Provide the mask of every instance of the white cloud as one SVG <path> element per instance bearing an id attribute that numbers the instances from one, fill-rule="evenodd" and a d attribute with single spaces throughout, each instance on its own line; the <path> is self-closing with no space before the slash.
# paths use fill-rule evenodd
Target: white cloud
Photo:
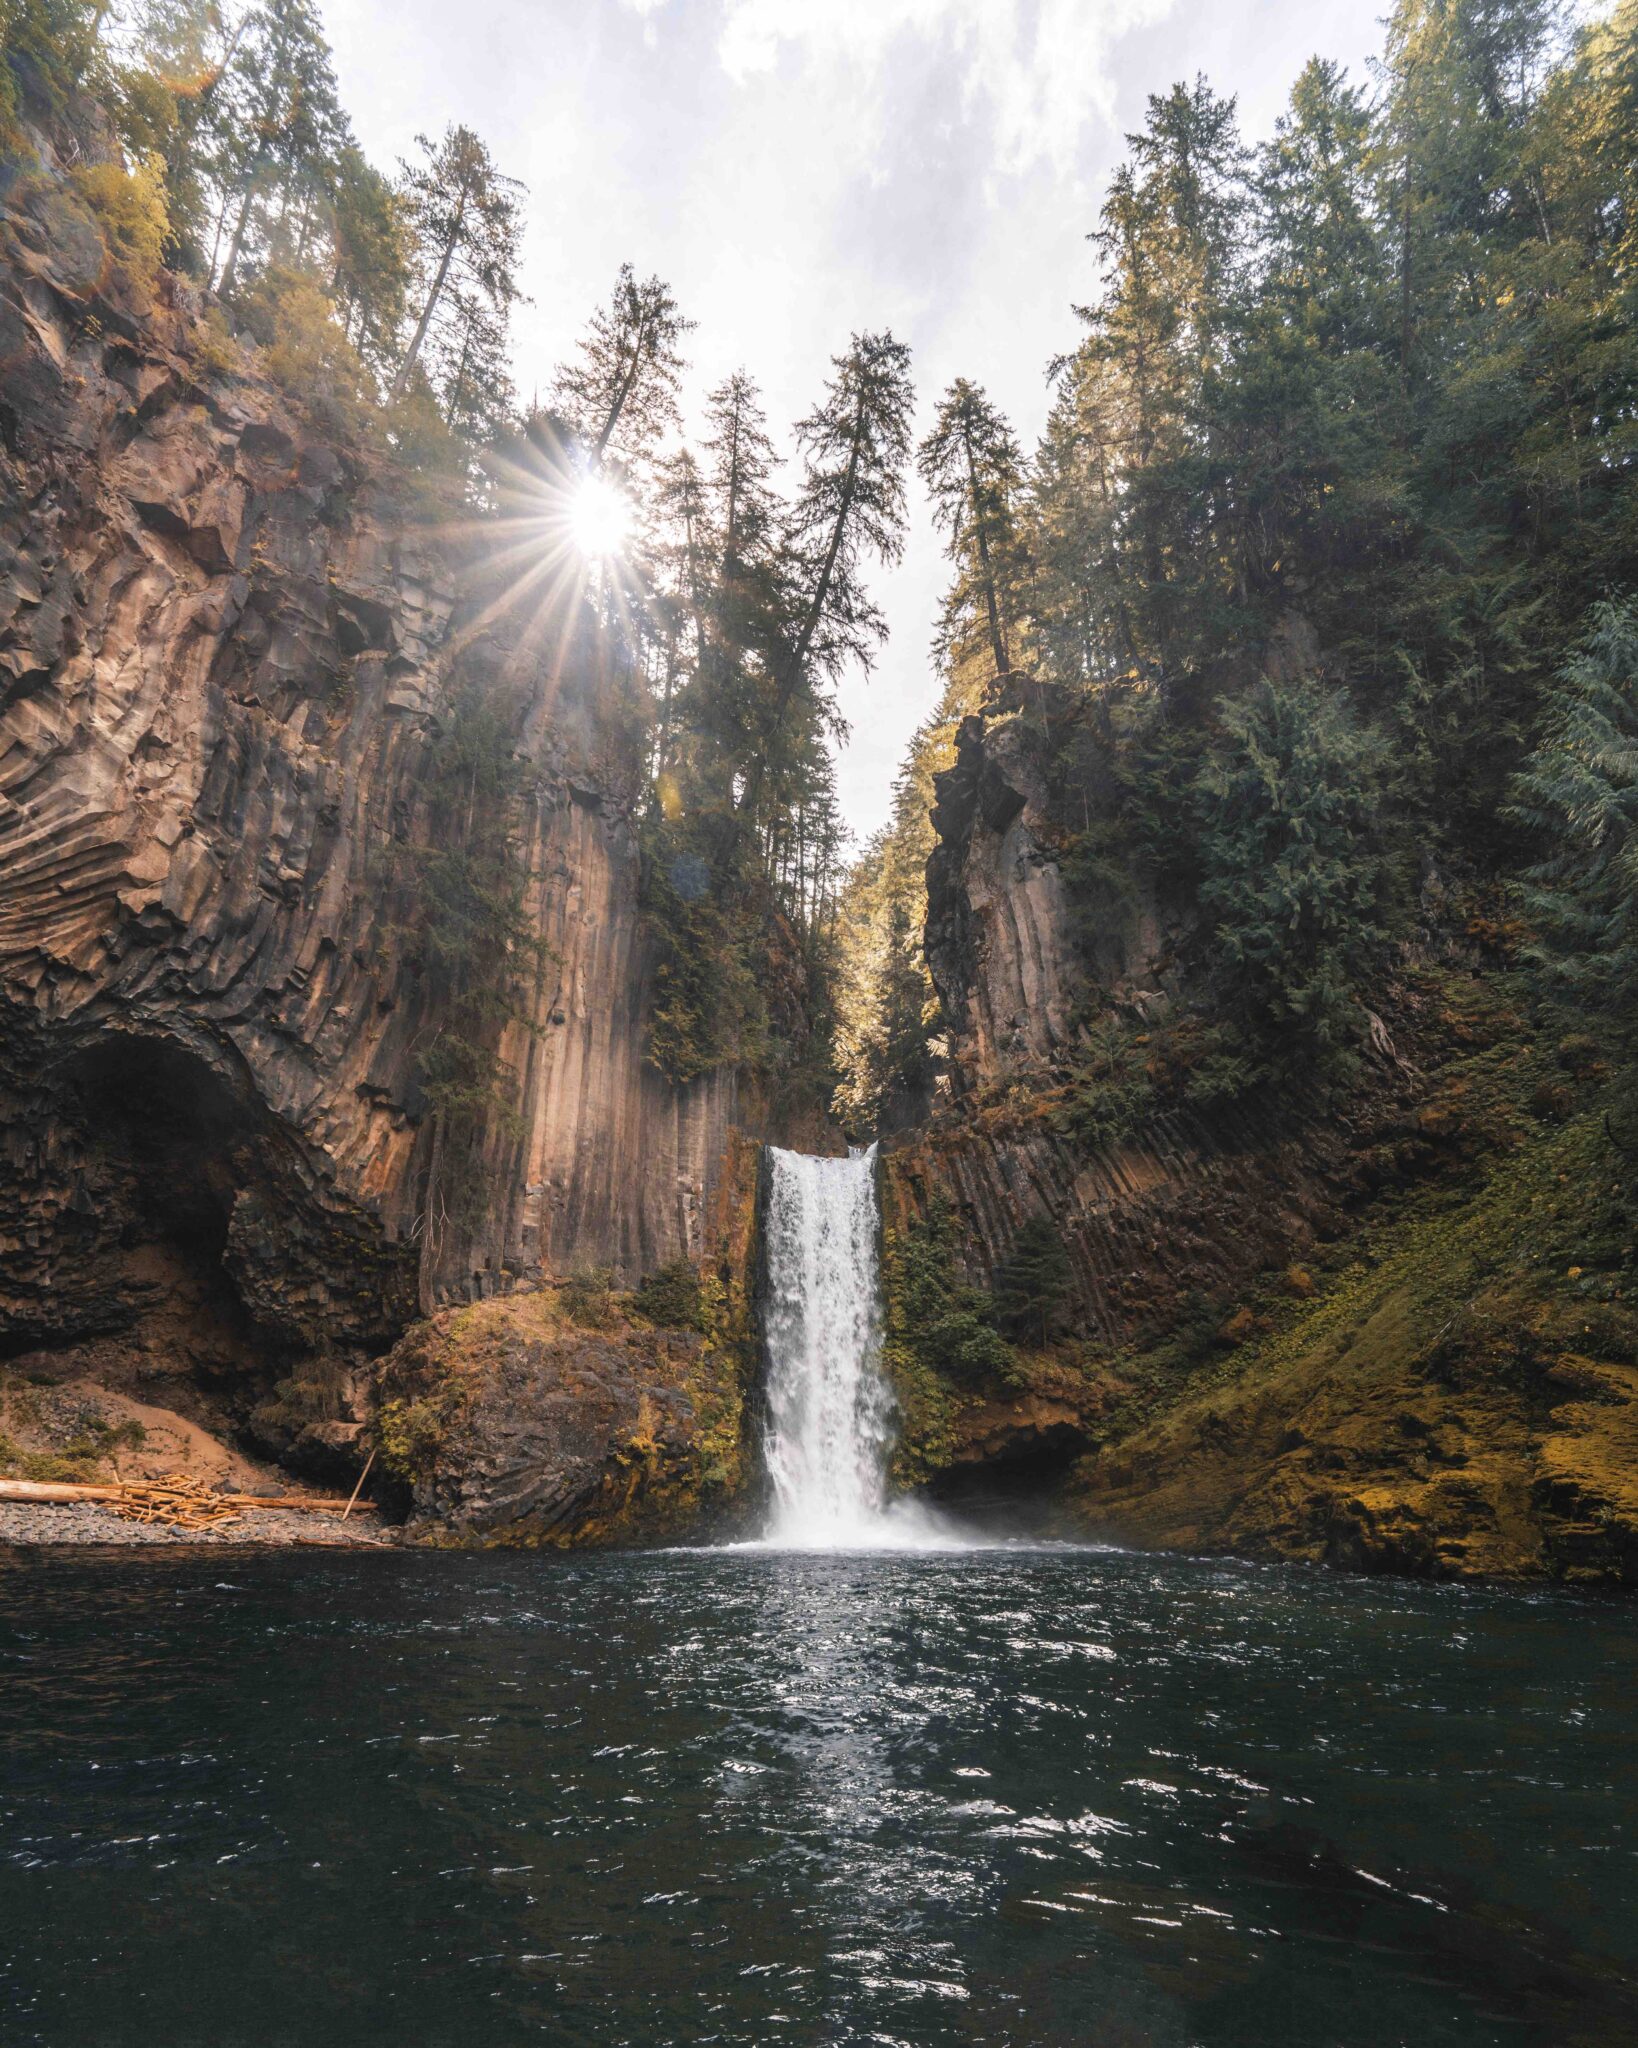
<path id="1" fill-rule="evenodd" d="M 1108 53 L 1124 34 L 1169 16 L 1177 0 L 961 0 L 759 0 L 726 0 L 718 53 L 728 75 L 739 83 L 776 67 L 786 46 L 811 65 L 848 71 L 878 84 L 885 69 L 937 50 L 959 57 L 962 113 L 970 118 L 982 101 L 993 115 L 996 168 L 1018 174 L 1044 159 L 1061 172 L 1072 168 L 1089 119 L 1108 116 L 1114 101 Z"/>

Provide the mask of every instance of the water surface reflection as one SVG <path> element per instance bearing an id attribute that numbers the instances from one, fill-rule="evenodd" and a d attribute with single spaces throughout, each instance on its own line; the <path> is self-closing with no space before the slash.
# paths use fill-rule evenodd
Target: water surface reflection
<path id="1" fill-rule="evenodd" d="M 0 1579 L 0 1734 L 10 1763 L 0 1801 L 0 2005 L 6 2042 L 587 2043 L 1155 2044 L 1605 2042 L 1638 2034 L 1633 1744 L 1638 1728 L 1638 1625 L 1622 1607 L 1105 1553 L 1015 1549 L 913 1556 L 698 1552 L 610 1558 L 234 1556 L 40 1557 Z"/>

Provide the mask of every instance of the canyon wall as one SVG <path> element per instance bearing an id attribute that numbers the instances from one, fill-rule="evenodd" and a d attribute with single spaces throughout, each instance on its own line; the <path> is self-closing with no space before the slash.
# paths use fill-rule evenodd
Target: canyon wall
<path id="1" fill-rule="evenodd" d="M 1023 1221 L 1044 1214 L 1060 1230 L 1073 1275 L 1052 1345 L 1017 1360 L 1012 1383 L 964 1389 L 936 1449 L 958 1496 L 974 1465 L 1058 1463 L 1072 1511 L 1094 1531 L 1147 1544 L 1244 1551 L 1428 1576 L 1553 1577 L 1597 1586 L 1638 1584 L 1638 1317 L 1630 1307 L 1631 1204 L 1602 1094 L 1616 1054 L 1529 1013 L 1528 991 L 1486 954 L 1445 891 L 1425 881 L 1423 939 L 1382 977 L 1360 1072 L 1340 1099 L 1255 1096 L 1226 1107 L 1152 1112 L 1125 1141 L 1100 1146 L 1071 1135 L 1059 1111 L 1088 1082 L 1087 1045 L 1102 1019 L 1140 1031 L 1186 1009 L 1187 905 L 1167 905 L 1143 876 L 1065 871 L 1107 802 L 1090 711 L 1016 681 L 994 715 L 962 726 L 955 766 L 939 779 L 925 949 L 949 1026 L 949 1080 L 928 1128 L 893 1141 L 883 1172 L 889 1232 L 903 1231 L 941 1188 L 955 1204 L 970 1278 L 993 1281 Z M 1314 658 L 1310 638 L 1289 628 L 1270 651 L 1270 666 Z"/>
<path id="2" fill-rule="evenodd" d="M 682 1252 L 694 1253 L 737 1105 L 731 1076 L 674 1091 L 642 1058 L 650 961 L 638 914 L 639 856 L 631 812 L 641 769 L 586 660 L 553 672 L 535 618 L 490 573 L 495 534 L 452 495 L 403 474 L 319 405 L 300 406 L 250 370 L 173 276 L 139 298 L 63 188 L 37 177 L 12 186 L 0 241 L 0 1338 L 5 1351 L 134 1336 L 155 1374 L 233 1376 L 256 1352 L 372 1354 L 392 1341 L 418 1303 L 496 1293 L 540 1272 L 609 1264 L 629 1281 Z M 522 1021 L 506 1030 L 508 1114 L 492 1119 L 474 1205 L 423 1254 L 429 1123 L 417 1062 L 437 1024 L 416 965 L 412 849 L 425 834 L 424 766 L 456 695 L 476 688 L 518 707 L 529 918 L 547 947 Z"/>
<path id="3" fill-rule="evenodd" d="M 1075 836 L 1114 808 L 1115 794 L 1088 709 L 1048 686 L 1014 677 L 996 712 L 962 723 L 954 766 L 938 778 L 924 948 L 949 1032 L 943 1103 L 927 1131 L 895 1143 L 890 1180 L 911 1207 L 934 1181 L 949 1188 L 964 1220 L 973 1277 L 989 1282 L 1027 1217 L 1045 1213 L 1061 1226 L 1073 1268 L 1077 1322 L 1112 1347 L 1165 1322 L 1188 1296 L 1216 1295 L 1278 1256 L 1296 1257 L 1320 1235 L 1336 1233 L 1359 1184 L 1358 1154 L 1407 1114 L 1418 1085 L 1410 1068 L 1391 1055 L 1379 1060 L 1368 1115 L 1348 1128 L 1295 1126 L 1259 1107 L 1157 1114 L 1130 1140 L 1099 1149 L 1066 1135 L 1058 1115 L 1090 1032 L 1106 1017 L 1137 1025 L 1163 1016 L 1181 997 L 1175 959 L 1187 914 L 1141 872 L 1065 875 Z"/>

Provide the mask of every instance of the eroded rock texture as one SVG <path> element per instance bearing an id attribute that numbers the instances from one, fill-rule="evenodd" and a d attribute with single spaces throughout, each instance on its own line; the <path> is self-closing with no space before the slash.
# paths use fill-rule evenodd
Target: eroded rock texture
<path id="1" fill-rule="evenodd" d="M 630 1279 L 697 1244 L 735 1103 L 730 1079 L 675 1092 L 642 1061 L 648 962 L 637 915 L 632 746 L 605 715 L 592 665 L 548 659 L 539 630 L 488 574 L 491 541 L 336 428 L 303 413 L 207 338 L 185 287 L 169 277 L 140 305 L 85 224 L 40 180 L 14 189 L 0 242 L 0 1348 L 35 1354 L 125 1342 L 124 1371 L 185 1389 L 229 1386 L 238 1416 L 315 1356 L 361 1361 L 389 1346 L 425 1295 L 454 1300 L 506 1289 L 519 1275 L 607 1262 Z M 453 697 L 476 686 L 512 706 L 529 782 L 518 825 L 530 868 L 529 914 L 552 951 L 505 1050 L 516 1117 L 496 1117 L 469 1214 L 427 1253 L 422 1219 L 429 1135 L 417 1059 L 438 1022 L 415 971 L 413 846 L 426 835 L 425 764 Z"/>
<path id="2" fill-rule="evenodd" d="M 888 1165 L 897 1203 L 916 1209 L 934 1183 L 949 1189 L 964 1220 L 974 1276 L 989 1281 L 1025 1218 L 1044 1213 L 1060 1224 L 1073 1267 L 1079 1323 L 1111 1346 L 1162 1323 L 1189 1294 L 1212 1293 L 1338 1229 L 1358 1186 L 1358 1153 L 1404 1114 L 1420 1083 L 1407 1067 L 1384 1061 L 1364 1131 L 1284 1127 L 1263 1108 L 1211 1117 L 1173 1112 L 1153 1118 L 1133 1140 L 1098 1150 L 1065 1136 L 1054 1114 L 1088 1029 L 1107 1016 L 1138 1024 L 1163 1014 L 1180 996 L 1174 960 L 1184 916 L 1138 871 L 1108 883 L 1082 873 L 1067 887 L 1063 868 L 1070 836 L 1116 802 L 1095 731 L 1063 692 L 1017 677 L 996 714 L 963 722 L 954 767 L 939 778 L 934 823 L 940 839 L 928 867 L 927 961 L 949 1026 L 950 1099 L 927 1131 L 900 1143 Z"/>
<path id="3" fill-rule="evenodd" d="M 383 1435 L 414 1483 L 407 1533 L 414 1539 L 472 1545 L 548 1546 L 652 1540 L 696 1530 L 712 1512 L 722 1513 L 739 1481 L 739 1387 L 698 1333 L 617 1325 L 601 1331 L 566 1324 L 550 1294 L 527 1293 L 442 1314 L 416 1327 L 394 1354 L 383 1381 Z"/>
<path id="4" fill-rule="evenodd" d="M 706 1257 L 695 1309 L 683 1327 L 660 1327 L 640 1313 L 643 1297 L 618 1296 L 582 1278 L 559 1288 L 533 1286 L 503 1298 L 442 1312 L 413 1326 L 385 1361 L 378 1378 L 376 1432 L 386 1469 L 408 1498 L 410 1539 L 466 1545 L 564 1546 L 648 1541 L 699 1533 L 741 1512 L 756 1477 L 751 1414 L 761 1358 L 756 1315 L 758 1145 L 734 1140 L 701 1226 Z"/>
<path id="5" fill-rule="evenodd" d="M 1093 1529 L 1154 1544 L 1245 1550 L 1376 1571 L 1638 1583 L 1638 1497 L 1634 1475 L 1638 1332 L 1622 1276 L 1630 1259 L 1630 1200 L 1599 1115 L 1590 1039 L 1543 1045 L 1430 890 L 1426 945 L 1384 984 L 1361 1073 L 1343 1101 L 1247 1100 L 1229 1110 L 1151 1114 L 1125 1142 L 1099 1147 L 1068 1135 L 1059 1116 L 1085 1030 L 1107 1016 L 1138 1028 L 1191 1000 L 1176 962 L 1187 954 L 1185 917 L 1134 874 L 1107 897 L 1083 875 L 1063 886 L 1068 834 L 1099 815 L 1098 742 L 1073 711 L 1031 685 L 995 716 L 963 726 L 955 767 L 940 779 L 927 934 L 928 961 L 952 1029 L 950 1095 L 927 1129 L 893 1141 L 883 1168 L 888 1229 L 903 1229 L 940 1189 L 955 1203 L 971 1278 L 992 1280 L 1025 1218 L 1046 1214 L 1060 1230 L 1074 1279 L 1053 1346 L 1019 1362 L 1019 1386 L 965 1389 L 932 1461 L 947 1488 L 1018 1462 L 1035 1478 L 1059 1447 L 1075 1510 Z M 1313 663 L 1312 637 L 1289 624 L 1270 651 L 1269 666 Z"/>

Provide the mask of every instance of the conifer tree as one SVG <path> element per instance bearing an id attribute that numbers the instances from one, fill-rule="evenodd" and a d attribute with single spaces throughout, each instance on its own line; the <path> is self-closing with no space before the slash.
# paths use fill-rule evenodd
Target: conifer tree
<path id="1" fill-rule="evenodd" d="M 817 706 L 824 687 L 851 658 L 867 664 L 887 628 L 861 581 L 867 555 L 891 564 L 900 558 L 907 515 L 903 474 L 911 452 L 910 349 L 885 333 L 855 335 L 847 352 L 833 359 L 834 373 L 822 402 L 795 430 L 804 460 L 802 488 L 789 516 L 783 550 L 788 605 L 770 667 L 767 698 L 729 845 L 738 839 L 742 821 L 753 815 L 769 770 L 788 741 L 788 725 L 802 695 Z"/>
<path id="2" fill-rule="evenodd" d="M 717 800 L 731 802 L 732 783 L 746 774 L 759 735 L 758 712 L 777 650 L 787 597 L 778 545 L 782 512 L 770 482 L 776 460 L 756 385 L 742 370 L 714 389 L 707 399 L 704 482 L 711 555 L 693 718 L 718 767 Z"/>
<path id="3" fill-rule="evenodd" d="M 766 417 L 755 382 L 742 368 L 708 394 L 706 415 L 709 431 L 704 445 L 711 459 L 709 474 L 716 520 L 721 539 L 724 579 L 729 582 L 768 552 L 777 526 L 777 508 L 769 482 L 777 459 L 766 429 Z"/>
<path id="4" fill-rule="evenodd" d="M 1230 1021 L 1246 1058 L 1242 1082 L 1272 1072 L 1331 1079 L 1346 1076 L 1365 1024 L 1358 992 L 1382 958 L 1393 909 L 1395 871 L 1385 829 L 1388 757 L 1383 736 L 1359 724 L 1342 698 L 1320 682 L 1262 680 L 1246 697 L 1218 704 L 1223 740 L 1203 768 L 1198 786 L 1200 903 L 1206 917 L 1204 976 L 1217 1015 Z"/>
<path id="5" fill-rule="evenodd" d="M 993 1290 L 996 1319 L 1003 1332 L 1017 1340 L 1044 1345 L 1048 1340 L 1071 1283 L 1074 1271 L 1061 1235 L 1048 1216 L 1038 1213 L 1027 1218 L 1017 1229 L 1007 1255 L 996 1274 Z"/>
<path id="6" fill-rule="evenodd" d="M 340 105 L 329 47 L 311 0 L 261 0 L 247 15 L 230 61 L 219 125 L 223 148 L 215 171 L 221 194 L 213 266 L 218 291 L 231 297 L 259 226 L 287 229 L 300 255 L 300 214 L 312 208 L 321 189 L 329 182 L 351 134 Z"/>
<path id="7" fill-rule="evenodd" d="M 1241 266 L 1241 232 L 1248 201 L 1245 156 L 1236 128 L 1234 106 L 1199 80 L 1150 99 L 1146 127 L 1128 138 L 1133 156 L 1114 176 L 1092 239 L 1104 270 L 1104 294 L 1081 312 L 1089 330 L 1080 365 L 1100 390 L 1102 434 L 1118 452 L 1122 476 L 1116 514 L 1120 553 L 1130 558 L 1122 616 L 1144 670 L 1164 678 L 1191 662 L 1200 640 L 1212 637 L 1197 601 L 1202 565 L 1212 561 L 1215 505 L 1204 397 L 1207 380 L 1225 360 Z"/>
<path id="8" fill-rule="evenodd" d="M 957 650 L 969 632 L 972 610 L 981 605 L 996 677 L 1006 677 L 1011 667 L 1008 640 L 1017 625 L 1012 615 L 1018 566 L 1018 533 L 1014 507 L 1022 482 L 1020 449 L 1008 424 L 980 387 L 958 377 L 941 400 L 933 428 L 920 445 L 917 464 L 957 567 L 957 580 L 946 602 L 940 645 L 946 656 Z"/>
<path id="9" fill-rule="evenodd" d="M 1549 699 L 1544 738 L 1521 772 L 1515 788 L 1516 811 L 1543 847 L 1543 857 L 1527 877 L 1526 904 L 1541 935 L 1534 954 L 1567 989 L 1624 1010 L 1629 1019 L 1638 1003 L 1638 601 L 1595 606 L 1583 644 L 1566 664 Z"/>
<path id="10" fill-rule="evenodd" d="M 677 387 L 683 364 L 679 344 L 695 323 L 682 318 L 668 285 L 654 275 L 639 283 L 630 263 L 622 265 L 608 304 L 596 311 L 573 359 L 558 370 L 555 387 L 557 409 L 573 428 L 589 468 L 598 469 L 611 454 L 630 466 L 651 455 L 658 441 L 677 420 Z"/>
<path id="11" fill-rule="evenodd" d="M 481 379 L 497 374 L 503 365 L 511 307 L 522 296 L 516 279 L 522 228 L 522 183 L 499 172 L 484 142 L 469 128 L 452 124 L 436 145 L 425 135 L 416 137 L 422 160 L 401 165 L 404 206 L 414 244 L 416 310 L 413 330 L 393 377 L 392 396 L 401 396 L 420 373 L 438 396 L 448 424 L 491 423 L 498 409 L 492 397 L 481 398 Z"/>
<path id="12" fill-rule="evenodd" d="M 333 198 L 333 268 L 329 286 L 345 335 L 368 361 L 384 373 L 397 362 L 408 286 L 411 239 L 403 204 L 387 179 L 367 162 L 355 145 L 348 144 L 339 159 Z"/>
<path id="13" fill-rule="evenodd" d="M 229 23 L 218 0 L 147 0 L 130 25 L 136 62 L 122 76 L 123 111 L 132 145 L 157 152 L 164 162 L 167 208 L 171 237 L 167 258 L 177 266 L 202 276 L 207 268 L 206 245 L 212 221 L 212 179 L 228 157 L 224 118 L 232 106 L 233 84 L 228 72 L 249 24 L 247 16 Z"/>
<path id="14" fill-rule="evenodd" d="M 802 597 L 782 665 L 781 690 L 788 696 L 811 663 L 820 673 L 834 674 L 848 658 L 867 662 L 886 627 L 864 590 L 860 575 L 866 555 L 891 564 L 900 558 L 907 515 L 903 475 L 911 450 L 910 425 L 913 402 L 908 347 L 886 333 L 856 335 L 847 353 L 833 360 L 835 373 L 821 405 L 796 427 L 804 459 L 803 485 L 792 512 L 786 545 L 798 569 Z"/>

